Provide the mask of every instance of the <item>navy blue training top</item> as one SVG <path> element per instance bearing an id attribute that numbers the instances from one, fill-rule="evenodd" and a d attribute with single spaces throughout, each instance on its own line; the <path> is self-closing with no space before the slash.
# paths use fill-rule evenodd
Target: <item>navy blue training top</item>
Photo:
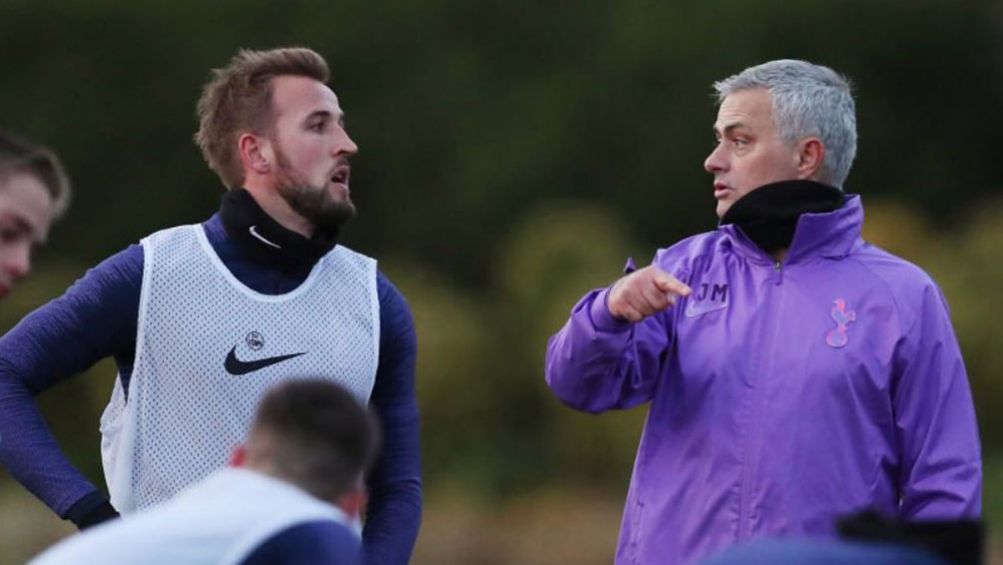
<path id="1" fill-rule="evenodd" d="M 0 461 L 20 483 L 65 519 L 76 505 L 90 504 L 104 495 L 66 459 L 33 400 L 34 396 L 64 380 L 85 371 L 101 359 L 111 356 L 116 360 L 123 387 L 127 389 L 134 361 L 143 264 L 143 247 L 135 243 L 91 269 L 61 296 L 27 316 L 0 340 Z M 414 383 L 416 340 L 412 317 L 404 298 L 381 272 L 377 277 L 381 332 L 378 368 L 370 402 L 379 417 L 384 437 L 382 452 L 368 478 L 369 504 L 363 538 L 367 563 L 408 563 L 421 520 L 421 484 L 418 417 Z M 309 271 L 293 274 L 249 257 L 227 234 L 218 213 L 202 224 L 208 239 L 223 263 L 241 283 L 263 294 L 285 294 L 303 283 Z"/>
<path id="2" fill-rule="evenodd" d="M 359 551 L 357 538 L 346 526 L 326 521 L 313 521 L 304 523 L 285 529 L 266 540 L 241 561 L 241 565 L 316 565 L 320 563 L 328 565 L 362 565 L 363 561 Z"/>

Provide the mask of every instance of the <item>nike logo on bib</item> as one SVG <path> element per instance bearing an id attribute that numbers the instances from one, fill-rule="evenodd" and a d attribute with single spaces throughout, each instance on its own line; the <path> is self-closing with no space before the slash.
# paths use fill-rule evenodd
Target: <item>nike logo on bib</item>
<path id="1" fill-rule="evenodd" d="M 236 347 L 235 345 L 228 354 L 224 364 L 225 371 L 233 375 L 241 375 L 262 369 L 305 354 L 306 352 L 270 357 L 257 360 L 247 361 L 242 361 L 237 358 L 235 353 Z"/>

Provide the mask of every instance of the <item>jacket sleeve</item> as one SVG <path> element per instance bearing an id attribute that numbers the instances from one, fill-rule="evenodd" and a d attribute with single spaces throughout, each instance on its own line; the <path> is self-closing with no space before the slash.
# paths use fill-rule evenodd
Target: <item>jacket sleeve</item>
<path id="1" fill-rule="evenodd" d="M 598 289 L 589 293 L 575 305 L 569 319 L 562 329 L 549 340 L 546 355 L 545 374 L 548 385 L 563 402 L 573 408 L 592 413 L 597 413 L 611 409 L 626 409 L 648 401 L 652 398 L 657 379 L 662 373 L 670 338 L 670 310 L 649 317 L 637 323 L 623 321 L 610 314 L 607 305 L 609 289 Z"/>
<path id="2" fill-rule="evenodd" d="M 900 466 L 899 488 L 901 517 L 909 521 L 974 519 L 980 517 L 982 481 L 980 446 L 976 419 L 967 376 L 958 344 L 951 325 L 946 303 L 937 288 L 931 283 L 924 289 L 920 311 L 904 338 L 896 357 L 896 373 L 892 393 L 893 408 L 899 440 Z"/>
<path id="3" fill-rule="evenodd" d="M 92 269 L 61 296 L 30 314 L 0 339 L 0 462 L 12 476 L 59 515 L 77 522 L 79 518 L 107 499 L 70 462 L 61 450 L 34 401 L 35 395 L 85 370 L 104 357 L 115 355 L 131 363 L 142 274 L 142 248 L 136 244 Z"/>
<path id="4" fill-rule="evenodd" d="M 379 362 L 371 403 L 379 418 L 383 433 L 383 448 L 368 478 L 369 504 L 363 534 L 363 545 L 367 564 L 405 564 L 409 562 L 421 522 L 422 492 L 418 409 L 415 392 L 416 337 L 411 312 L 402 295 L 383 275 L 378 274 L 381 331 Z"/>

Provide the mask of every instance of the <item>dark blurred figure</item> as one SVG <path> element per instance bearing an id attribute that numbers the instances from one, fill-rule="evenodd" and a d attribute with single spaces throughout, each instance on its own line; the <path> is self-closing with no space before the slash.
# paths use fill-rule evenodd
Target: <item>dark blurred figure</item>
<path id="1" fill-rule="evenodd" d="M 363 561 L 358 523 L 365 500 L 363 474 L 378 452 L 379 434 L 376 420 L 349 392 L 335 384 L 319 380 L 290 380 L 276 386 L 263 400 L 245 445 L 236 449 L 230 467 L 218 471 L 179 494 L 174 500 L 127 518 L 106 523 L 68 539 L 40 555 L 32 564 L 41 565 L 96 563 L 107 565 L 142 563 L 152 565 L 238 563 L 244 565 L 284 564 L 289 565 L 331 564 L 360 565 Z"/>
<path id="2" fill-rule="evenodd" d="M 813 539 L 791 540 L 765 539 L 734 547 L 709 559 L 701 561 L 701 565 L 949 565 L 945 561 L 926 551 L 913 547 L 887 543 L 871 543 Z"/>
<path id="3" fill-rule="evenodd" d="M 838 530 L 841 537 L 850 541 L 896 544 L 924 549 L 951 564 L 966 565 L 981 563 L 984 549 L 985 531 L 984 523 L 977 520 L 938 520 L 906 521 L 887 518 L 874 511 L 865 511 L 845 518 L 839 521 Z"/>
<path id="4" fill-rule="evenodd" d="M 980 521 L 964 520 L 906 522 L 884 518 L 872 510 L 843 518 L 837 525 L 841 540 L 799 539 L 768 539 L 737 546 L 702 562 L 702 565 L 950 565 L 977 565 L 982 563 L 984 529 Z"/>
<path id="5" fill-rule="evenodd" d="M 68 203 L 70 192 L 69 182 L 60 162 L 53 152 L 0 130 L 0 299 L 6 296 L 17 282 L 30 272 L 33 249 L 46 241 L 51 222 L 63 213 Z"/>

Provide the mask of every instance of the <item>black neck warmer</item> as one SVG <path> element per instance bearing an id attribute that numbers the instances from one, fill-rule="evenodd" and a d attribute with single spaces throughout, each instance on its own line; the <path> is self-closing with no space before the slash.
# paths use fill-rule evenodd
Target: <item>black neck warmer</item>
<path id="1" fill-rule="evenodd" d="M 721 220 L 720 225 L 734 224 L 759 247 L 768 253 L 773 253 L 791 246 L 798 219 L 803 213 L 822 213 L 831 212 L 841 207 L 844 202 L 844 193 L 836 188 L 812 181 L 804 180 L 791 180 L 767 184 L 748 193 L 736 201 L 729 209 Z"/>
<path id="2" fill-rule="evenodd" d="M 240 249 L 256 260 L 278 267 L 285 271 L 309 270 L 322 257 L 337 245 L 337 230 L 325 232 L 317 231 L 312 238 L 307 238 L 282 226 L 265 212 L 245 189 L 237 188 L 229 191 L 223 196 L 220 209 L 220 214 L 223 225 L 230 238 L 236 242 Z"/>

